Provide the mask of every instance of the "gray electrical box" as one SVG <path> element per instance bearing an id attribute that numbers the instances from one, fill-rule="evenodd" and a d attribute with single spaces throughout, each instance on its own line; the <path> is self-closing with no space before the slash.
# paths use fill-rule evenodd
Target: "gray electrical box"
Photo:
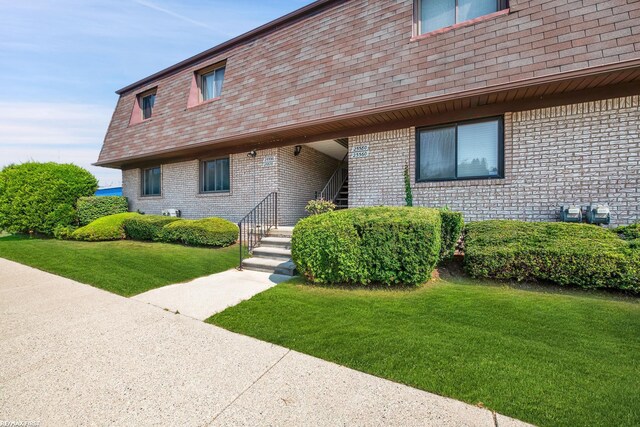
<path id="1" fill-rule="evenodd" d="M 563 222 L 571 222 L 578 223 L 582 222 L 582 210 L 580 206 L 572 205 L 567 206 L 562 206 L 560 212 L 560 220 Z"/>
<path id="2" fill-rule="evenodd" d="M 586 218 L 587 216 L 587 222 L 591 224 L 601 224 L 608 225 L 610 222 L 610 210 L 608 206 L 600 204 L 593 204 L 588 207 Z"/>

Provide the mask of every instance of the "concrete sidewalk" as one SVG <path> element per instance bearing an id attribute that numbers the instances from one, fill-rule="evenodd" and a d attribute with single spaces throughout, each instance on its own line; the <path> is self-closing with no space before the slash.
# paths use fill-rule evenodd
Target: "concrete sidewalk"
<path id="1" fill-rule="evenodd" d="M 133 297 L 133 299 L 150 304 L 200 320 L 204 320 L 212 315 L 251 297 L 274 286 L 279 283 L 291 279 L 291 276 L 278 275 L 248 270 L 240 271 L 233 269 L 227 271 L 199 278 L 190 282 L 166 286 L 148 291 Z"/>
<path id="2" fill-rule="evenodd" d="M 169 425 L 192 426 L 217 425 L 294 425 L 513 426 L 524 424 L 476 407 L 404 386 L 212 326 L 196 320 L 8 261 L 0 260 L 0 421 L 38 421 L 44 426 L 89 425 Z"/>

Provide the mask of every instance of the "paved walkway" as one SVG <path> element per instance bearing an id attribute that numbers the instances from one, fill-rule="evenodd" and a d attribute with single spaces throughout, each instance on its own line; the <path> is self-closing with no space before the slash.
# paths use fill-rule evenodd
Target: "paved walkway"
<path id="1" fill-rule="evenodd" d="M 294 425 L 514 426 L 523 424 L 482 409 L 375 377 L 215 327 L 185 316 L 171 313 L 133 299 L 129 299 L 8 261 L 0 259 L 0 421 L 38 421 L 44 426 L 89 425 L 169 425 L 192 426 L 217 425 Z"/>
<path id="2" fill-rule="evenodd" d="M 234 269 L 199 278 L 187 283 L 171 285 L 151 290 L 132 298 L 147 303 L 200 320 L 204 320 L 216 313 L 236 304 L 291 278 L 290 276 L 279 275 L 247 270 L 241 271 Z"/>

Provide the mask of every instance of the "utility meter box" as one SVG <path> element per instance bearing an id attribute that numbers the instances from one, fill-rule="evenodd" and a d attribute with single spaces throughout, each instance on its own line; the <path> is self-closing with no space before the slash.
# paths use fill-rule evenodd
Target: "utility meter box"
<path id="1" fill-rule="evenodd" d="M 567 206 L 562 206 L 560 213 L 560 220 L 563 222 L 571 222 L 578 223 L 582 222 L 582 210 L 580 206 L 572 205 Z"/>
<path id="2" fill-rule="evenodd" d="M 608 206 L 600 204 L 593 204 L 588 207 L 587 216 L 587 222 L 591 224 L 601 224 L 608 225 L 610 222 L 610 210 Z"/>
<path id="3" fill-rule="evenodd" d="M 181 217 L 181 211 L 178 209 L 166 209 L 162 210 L 162 215 L 164 216 L 177 217 Z"/>

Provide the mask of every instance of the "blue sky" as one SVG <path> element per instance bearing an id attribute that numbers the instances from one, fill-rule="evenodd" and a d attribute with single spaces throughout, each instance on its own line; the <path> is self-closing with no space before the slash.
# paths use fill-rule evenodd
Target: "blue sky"
<path id="1" fill-rule="evenodd" d="M 190 1 L 156 0 L 0 0 L 0 166 L 32 160 L 41 161 L 71 162 L 87 168 L 100 180 L 101 187 L 120 185 L 120 171 L 89 166 L 96 160 L 117 99 L 115 90 L 309 3 L 312 0 L 204 0 Z"/>

